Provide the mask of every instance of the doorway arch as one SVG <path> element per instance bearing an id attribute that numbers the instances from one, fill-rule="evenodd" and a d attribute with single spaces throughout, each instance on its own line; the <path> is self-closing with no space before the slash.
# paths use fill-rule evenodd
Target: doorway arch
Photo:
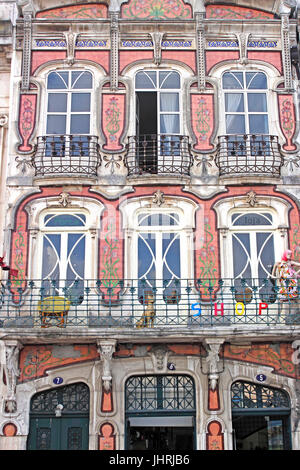
<path id="1" fill-rule="evenodd" d="M 31 399 L 30 408 L 30 427 L 27 444 L 27 450 L 88 450 L 89 422 L 89 389 L 87 385 L 83 383 L 75 383 L 69 385 L 58 387 L 35 394 Z"/>

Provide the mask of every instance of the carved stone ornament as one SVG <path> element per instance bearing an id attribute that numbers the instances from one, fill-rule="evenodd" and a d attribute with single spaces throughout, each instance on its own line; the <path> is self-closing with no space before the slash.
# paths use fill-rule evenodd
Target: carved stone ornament
<path id="1" fill-rule="evenodd" d="M 110 392 L 112 384 L 111 362 L 113 354 L 115 351 L 116 341 L 113 340 L 109 341 L 98 341 L 98 350 L 102 363 L 102 382 L 103 388 L 107 393 Z"/>
<path id="2" fill-rule="evenodd" d="M 70 205 L 70 194 L 66 192 L 61 192 L 59 196 L 59 204 L 63 206 L 64 207 L 66 207 Z"/>
<path id="3" fill-rule="evenodd" d="M 73 65 L 75 61 L 75 49 L 76 39 L 78 34 L 77 33 L 69 32 L 68 33 L 64 33 L 66 39 L 67 47 L 67 58 L 66 60 L 68 65 Z"/>
<path id="4" fill-rule="evenodd" d="M 151 36 L 154 48 L 154 57 L 153 59 L 156 66 L 160 65 L 161 61 L 161 47 L 164 34 L 165 33 L 157 32 L 150 33 L 150 37 Z"/>
<path id="5" fill-rule="evenodd" d="M 165 200 L 164 199 L 164 193 L 159 190 L 153 194 L 152 203 L 160 207 L 160 206 L 164 204 Z"/>
<path id="6" fill-rule="evenodd" d="M 246 201 L 249 206 L 254 207 L 258 204 L 257 197 L 256 193 L 254 191 L 250 191 L 246 196 L 247 197 Z"/>
<path id="7" fill-rule="evenodd" d="M 4 398 L 4 413 L 15 413 L 17 410 L 16 389 L 17 379 L 20 375 L 20 371 L 18 367 L 19 356 L 19 352 L 22 346 L 16 341 L 13 341 L 5 343 L 5 360 L 4 371 L 6 379 L 6 394 Z"/>
<path id="8" fill-rule="evenodd" d="M 205 360 L 207 367 L 206 374 L 207 372 L 209 383 L 210 389 L 214 391 L 218 384 L 219 378 L 220 372 L 221 374 L 220 360 L 219 356 L 220 348 L 224 340 L 216 341 L 218 340 L 206 340 L 206 345 L 208 354 Z"/>
<path id="9" fill-rule="evenodd" d="M 166 371 L 170 352 L 166 346 L 162 345 L 153 346 L 149 354 L 151 357 L 153 363 L 153 367 L 155 371 Z"/>

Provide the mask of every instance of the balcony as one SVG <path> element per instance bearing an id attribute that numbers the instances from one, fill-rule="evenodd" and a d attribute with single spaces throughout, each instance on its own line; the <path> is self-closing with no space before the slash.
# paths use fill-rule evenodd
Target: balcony
<path id="1" fill-rule="evenodd" d="M 125 164 L 128 170 L 128 176 L 134 176 L 151 174 L 154 175 L 172 175 L 189 176 L 192 163 L 189 140 L 187 136 L 177 135 L 157 135 L 154 134 L 150 135 L 132 136 L 128 138 L 127 151 L 125 158 Z"/>
<path id="2" fill-rule="evenodd" d="M 263 327 L 270 326 L 274 329 L 289 325 L 300 325 L 300 314 L 298 304 L 290 300 L 283 302 L 279 297 L 281 287 L 271 279 L 176 279 L 160 281 L 138 280 L 77 280 L 64 281 L 39 280 L 31 281 L 19 280 L 2 282 L 0 300 L 0 329 L 31 328 L 35 329 L 60 327 L 67 328 L 85 327 L 94 328 L 124 328 L 136 331 L 147 329 L 153 331 L 174 328 L 183 328 L 186 333 L 196 328 L 239 327 Z M 300 293 L 300 279 L 297 291 Z"/>
<path id="3" fill-rule="evenodd" d="M 98 137 L 87 135 L 49 135 L 38 137 L 34 155 L 32 161 L 35 172 L 35 176 L 39 177 L 67 175 L 93 177 L 97 176 L 97 170 L 101 161 L 98 141 Z"/>
<path id="4" fill-rule="evenodd" d="M 219 170 L 219 176 L 245 175 L 263 176 L 280 177 L 281 168 L 283 163 L 283 158 L 281 154 L 277 136 L 263 135 L 227 135 L 225 136 L 220 136 L 218 142 L 216 160 L 216 164 Z"/>

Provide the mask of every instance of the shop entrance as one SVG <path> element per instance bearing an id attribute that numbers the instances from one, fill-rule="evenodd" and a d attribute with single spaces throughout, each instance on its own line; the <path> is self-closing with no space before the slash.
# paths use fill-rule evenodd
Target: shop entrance
<path id="1" fill-rule="evenodd" d="M 290 403 L 289 398 L 286 392 L 270 387 L 244 382 L 237 382 L 232 385 L 232 412 L 233 434 L 233 448 L 236 450 L 291 450 L 290 433 Z"/>
<path id="2" fill-rule="evenodd" d="M 139 376 L 129 378 L 126 383 L 126 450 L 140 450 L 183 451 L 195 449 L 195 402 L 194 383 L 192 378 L 188 376 L 170 375 L 162 376 Z"/>

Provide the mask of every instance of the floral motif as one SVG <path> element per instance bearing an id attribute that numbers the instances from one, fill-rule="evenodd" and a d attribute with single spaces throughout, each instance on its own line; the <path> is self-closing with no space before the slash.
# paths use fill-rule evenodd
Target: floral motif
<path id="1" fill-rule="evenodd" d="M 287 142 L 283 147 L 284 150 L 295 150 L 296 146 L 292 142 L 293 136 L 295 132 L 295 113 L 294 109 L 293 100 L 291 96 L 287 96 L 281 95 L 283 96 L 279 96 L 280 120 L 283 133 L 286 138 Z"/>
<path id="2" fill-rule="evenodd" d="M 212 5 L 207 7 L 206 12 L 206 18 L 229 19 L 269 19 L 274 17 L 274 15 L 258 10 L 232 6 L 215 5 L 215 6 Z"/>
<path id="3" fill-rule="evenodd" d="M 82 19 L 107 18 L 107 8 L 105 5 L 93 4 L 88 5 L 79 6 L 72 6 L 60 8 L 56 8 L 42 12 L 39 12 L 37 15 L 38 18 L 65 19 Z"/>
<path id="4" fill-rule="evenodd" d="M 22 145 L 19 146 L 19 150 L 27 152 L 32 150 L 32 145 L 29 145 L 29 140 L 34 128 L 35 112 L 36 95 L 21 95 L 20 117 L 19 124 L 19 130 L 23 141 Z"/>
<path id="5" fill-rule="evenodd" d="M 119 259 L 118 254 L 119 242 L 116 236 L 116 225 L 114 220 L 112 218 L 108 220 L 104 239 L 105 243 L 102 252 L 102 264 L 103 268 L 101 270 L 102 276 L 101 286 L 112 289 L 109 295 L 115 295 L 114 289 L 119 283 L 120 278 L 118 273 Z"/>
<path id="6" fill-rule="evenodd" d="M 213 243 L 214 239 L 212 232 L 211 226 L 207 217 L 204 217 L 204 235 L 200 241 L 202 242 L 202 247 L 199 254 L 198 261 L 199 261 L 198 268 L 198 277 L 201 282 L 200 288 L 202 293 L 205 297 L 211 295 L 210 289 L 214 286 L 216 282 L 217 272 L 217 259 L 215 247 Z"/>
<path id="7" fill-rule="evenodd" d="M 117 133 L 119 132 L 120 128 L 120 111 L 118 107 L 118 100 L 116 97 L 112 97 L 109 101 L 109 106 L 105 112 L 106 120 L 106 130 L 108 133 L 110 142 L 116 142 L 117 140 Z"/>
<path id="8" fill-rule="evenodd" d="M 120 168 L 121 166 L 119 162 L 123 161 L 122 160 L 122 156 L 118 155 L 114 155 L 108 156 L 105 155 L 103 158 L 104 161 L 108 163 L 105 164 L 105 168 L 111 166 L 111 174 L 114 174 L 115 168 Z"/>
<path id="9" fill-rule="evenodd" d="M 197 138 L 197 143 L 195 146 L 195 150 L 208 150 L 212 148 L 212 146 L 210 143 L 210 138 L 212 133 L 213 127 L 213 95 L 193 95 L 191 99 L 192 99 L 193 130 Z"/>
<path id="10" fill-rule="evenodd" d="M 171 19 L 187 19 L 192 18 L 190 6 L 185 5 L 183 1 L 179 0 L 131 0 L 128 5 L 123 6 L 122 11 L 122 16 L 133 19 L 154 19 L 158 20 Z"/>

